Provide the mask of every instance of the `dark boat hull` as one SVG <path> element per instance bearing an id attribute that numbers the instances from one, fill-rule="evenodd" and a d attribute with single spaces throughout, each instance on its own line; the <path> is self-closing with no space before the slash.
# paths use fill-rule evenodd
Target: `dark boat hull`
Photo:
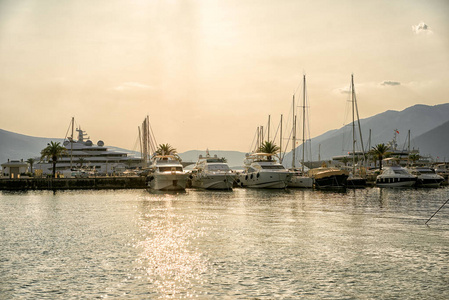
<path id="1" fill-rule="evenodd" d="M 346 182 L 346 187 L 349 188 L 364 188 L 367 186 L 367 182 L 366 179 L 362 178 L 348 178 Z"/>
<path id="2" fill-rule="evenodd" d="M 315 179 L 315 188 L 320 189 L 342 189 L 346 188 L 346 182 L 348 177 L 349 176 L 345 174 L 342 174 L 338 175 L 334 175 L 318 178 Z"/>

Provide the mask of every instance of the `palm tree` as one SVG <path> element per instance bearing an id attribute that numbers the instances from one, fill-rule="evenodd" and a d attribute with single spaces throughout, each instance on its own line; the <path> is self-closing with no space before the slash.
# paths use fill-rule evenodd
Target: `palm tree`
<path id="1" fill-rule="evenodd" d="M 30 158 L 26 161 L 30 166 L 30 173 L 33 174 L 33 165 L 35 161 L 35 160 L 34 158 Z"/>
<path id="2" fill-rule="evenodd" d="M 177 153 L 177 150 L 167 143 L 168 144 L 159 144 L 158 148 L 156 151 L 156 155 L 172 155 L 176 157 L 180 162 L 181 160 L 181 159 Z"/>
<path id="3" fill-rule="evenodd" d="M 50 161 L 51 160 L 53 164 L 53 169 L 52 174 L 53 178 L 55 177 L 56 173 L 56 165 L 58 158 L 67 153 L 67 149 L 65 147 L 61 146 L 59 142 L 53 142 L 51 141 L 41 152 L 41 159 L 45 158 Z"/>
<path id="4" fill-rule="evenodd" d="M 79 161 L 78 159 L 80 170 L 83 166 L 83 164 L 87 161 L 85 159 L 81 157 L 80 159 L 79 157 Z"/>
<path id="5" fill-rule="evenodd" d="M 272 142 L 268 141 L 266 141 L 259 147 L 258 152 L 275 155 L 277 154 L 280 149 L 279 147 Z M 270 160 L 272 159 L 272 155 L 268 156 L 268 160 Z"/>
<path id="6" fill-rule="evenodd" d="M 382 161 L 383 157 L 389 154 L 388 151 L 388 145 L 387 147 L 384 143 L 376 145 L 372 148 L 371 152 L 378 158 L 379 162 L 379 169 L 382 170 Z"/>
<path id="7" fill-rule="evenodd" d="M 171 146 L 171 145 L 167 143 L 168 144 L 159 144 L 157 151 L 156 149 L 156 154 L 159 155 L 173 155 L 177 153 L 177 150 Z"/>
<path id="8" fill-rule="evenodd" d="M 409 155 L 409 160 L 413 161 L 412 162 L 412 165 L 414 165 L 416 161 L 418 161 L 420 159 L 420 155 L 417 153 L 413 153 Z"/>

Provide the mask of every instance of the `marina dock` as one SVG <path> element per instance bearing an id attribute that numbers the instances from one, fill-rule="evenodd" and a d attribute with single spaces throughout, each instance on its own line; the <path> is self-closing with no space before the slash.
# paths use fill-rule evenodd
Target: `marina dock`
<path id="1" fill-rule="evenodd" d="M 65 190 L 88 189 L 142 189 L 146 188 L 145 177 L 140 176 L 126 177 L 101 177 L 79 178 L 15 178 L 17 179 L 3 178 L 0 179 L 0 190 L 20 191 L 21 190 Z"/>

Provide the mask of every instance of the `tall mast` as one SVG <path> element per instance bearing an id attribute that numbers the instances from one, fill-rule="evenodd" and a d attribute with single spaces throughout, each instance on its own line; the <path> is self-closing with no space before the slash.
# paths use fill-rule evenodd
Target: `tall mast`
<path id="1" fill-rule="evenodd" d="M 269 115 L 268 118 L 268 130 L 267 141 L 270 141 L 270 121 L 271 115 Z"/>
<path id="2" fill-rule="evenodd" d="M 282 163 L 282 159 L 283 161 L 282 156 L 282 126 L 283 120 L 283 116 L 281 113 L 280 122 L 280 154 L 279 159 L 280 157 L 280 163 Z"/>
<path id="3" fill-rule="evenodd" d="M 305 73 L 303 76 L 303 113 L 302 140 L 302 160 L 301 164 L 302 166 L 301 171 L 302 169 L 302 174 L 304 174 L 304 165 L 305 147 L 305 108 L 306 90 L 306 82 Z"/>
<path id="4" fill-rule="evenodd" d="M 353 74 L 351 74 L 351 85 L 352 105 L 352 137 L 353 141 L 352 146 L 352 162 L 353 176 L 355 176 L 355 145 L 356 141 L 355 136 L 355 106 L 354 87 Z"/>
<path id="5" fill-rule="evenodd" d="M 296 139 L 296 124 L 295 105 L 295 97 L 293 94 L 293 108 L 292 113 L 293 121 L 292 119 L 293 125 L 292 132 L 293 130 L 292 137 L 292 166 L 293 170 L 295 167 L 296 153 L 295 149 Z"/>
<path id="6" fill-rule="evenodd" d="M 73 143 L 74 127 L 74 117 L 72 117 L 71 132 L 71 136 L 70 143 L 71 147 L 70 156 L 70 167 L 72 170 L 73 158 Z"/>

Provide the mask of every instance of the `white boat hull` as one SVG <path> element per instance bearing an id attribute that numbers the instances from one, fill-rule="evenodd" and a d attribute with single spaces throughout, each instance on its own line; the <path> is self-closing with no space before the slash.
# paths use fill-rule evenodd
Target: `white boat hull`
<path id="1" fill-rule="evenodd" d="M 416 177 L 415 179 L 411 178 L 399 178 L 403 180 L 401 181 L 400 179 L 398 182 L 398 178 L 384 178 L 383 180 L 379 180 L 379 177 L 376 181 L 376 186 L 381 187 L 411 187 L 415 185 L 416 183 Z"/>
<path id="2" fill-rule="evenodd" d="M 243 173 L 239 175 L 239 182 L 242 187 L 255 188 L 264 188 L 279 189 L 286 188 L 287 184 L 290 179 L 292 174 L 288 172 L 260 172 L 258 173 Z"/>
<path id="3" fill-rule="evenodd" d="M 232 189 L 234 184 L 235 176 L 228 174 L 208 174 L 202 175 L 194 176 L 192 180 L 192 187 L 196 188 L 213 189 Z"/>
<path id="4" fill-rule="evenodd" d="M 188 174 L 184 173 L 176 172 L 178 173 L 155 173 L 150 175 L 148 181 L 148 185 L 152 190 L 174 191 L 185 190 L 188 178 Z"/>
<path id="5" fill-rule="evenodd" d="M 288 187 L 295 188 L 312 188 L 314 183 L 313 178 L 305 176 L 303 176 L 293 175 L 288 183 Z"/>

